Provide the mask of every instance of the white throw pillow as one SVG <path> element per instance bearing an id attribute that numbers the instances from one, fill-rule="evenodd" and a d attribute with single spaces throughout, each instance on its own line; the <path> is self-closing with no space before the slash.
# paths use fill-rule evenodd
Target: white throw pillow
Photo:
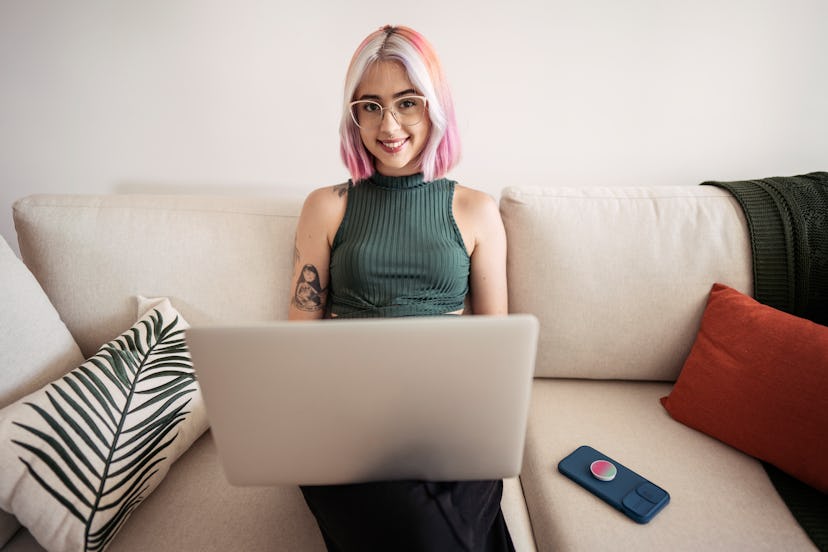
<path id="1" fill-rule="evenodd" d="M 82 353 L 37 280 L 4 240 L 0 238 L 0 328 L 0 409 L 63 375 L 83 361 Z M 21 526 L 13 516 L 5 512 L 0 512 L 0 549 L 16 532 Z"/>
<path id="2" fill-rule="evenodd" d="M 97 354 L 60 379 L 0 410 L 0 508 L 15 514 L 42 546 L 51 551 L 105 550 L 132 512 L 158 486 L 175 460 L 207 429 L 206 413 L 183 335 L 188 325 L 166 298 L 141 317 L 131 328 L 102 347 Z"/>
<path id="3" fill-rule="evenodd" d="M 82 353 L 47 296 L 33 275 L 2 238 L 0 238 L 0 326 L 0 409 L 63 375 L 83 361 Z"/>

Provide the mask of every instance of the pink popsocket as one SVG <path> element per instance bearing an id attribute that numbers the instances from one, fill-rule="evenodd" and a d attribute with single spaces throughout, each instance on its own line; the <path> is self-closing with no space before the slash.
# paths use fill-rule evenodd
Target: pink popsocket
<path id="1" fill-rule="evenodd" d="M 611 462 L 604 460 L 596 460 L 590 464 L 590 471 L 594 477 L 602 481 L 612 481 L 617 474 L 617 468 Z"/>

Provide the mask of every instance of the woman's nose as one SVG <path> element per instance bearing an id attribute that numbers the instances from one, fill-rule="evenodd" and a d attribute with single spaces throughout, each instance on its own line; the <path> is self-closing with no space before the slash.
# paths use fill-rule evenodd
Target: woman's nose
<path id="1" fill-rule="evenodd" d="M 400 125 L 396 118 L 395 114 L 389 109 L 384 109 L 382 114 L 382 118 L 380 126 L 380 130 L 385 131 L 389 131 L 399 129 Z"/>

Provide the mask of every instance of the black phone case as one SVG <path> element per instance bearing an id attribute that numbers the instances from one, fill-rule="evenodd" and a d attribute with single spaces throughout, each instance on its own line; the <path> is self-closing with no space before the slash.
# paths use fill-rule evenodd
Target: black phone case
<path id="1" fill-rule="evenodd" d="M 591 492 L 638 523 L 647 523 L 669 503 L 670 497 L 669 493 L 611 458 L 588 446 L 581 446 L 558 463 L 558 470 L 563 474 Z M 607 460 L 616 466 L 617 473 L 612 481 L 603 481 L 595 477 L 590 470 L 591 464 L 597 460 Z"/>

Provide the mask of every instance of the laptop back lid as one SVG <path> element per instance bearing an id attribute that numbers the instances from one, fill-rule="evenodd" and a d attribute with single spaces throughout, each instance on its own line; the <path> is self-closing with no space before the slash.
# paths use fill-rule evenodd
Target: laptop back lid
<path id="1" fill-rule="evenodd" d="M 532 315 L 458 316 L 298 322 L 277 322 L 239 326 L 190 327 L 186 334 L 220 458 L 229 482 L 239 485 L 301 484 L 339 484 L 398 479 L 447 480 L 495 479 L 515 476 L 520 472 L 539 324 Z"/>

